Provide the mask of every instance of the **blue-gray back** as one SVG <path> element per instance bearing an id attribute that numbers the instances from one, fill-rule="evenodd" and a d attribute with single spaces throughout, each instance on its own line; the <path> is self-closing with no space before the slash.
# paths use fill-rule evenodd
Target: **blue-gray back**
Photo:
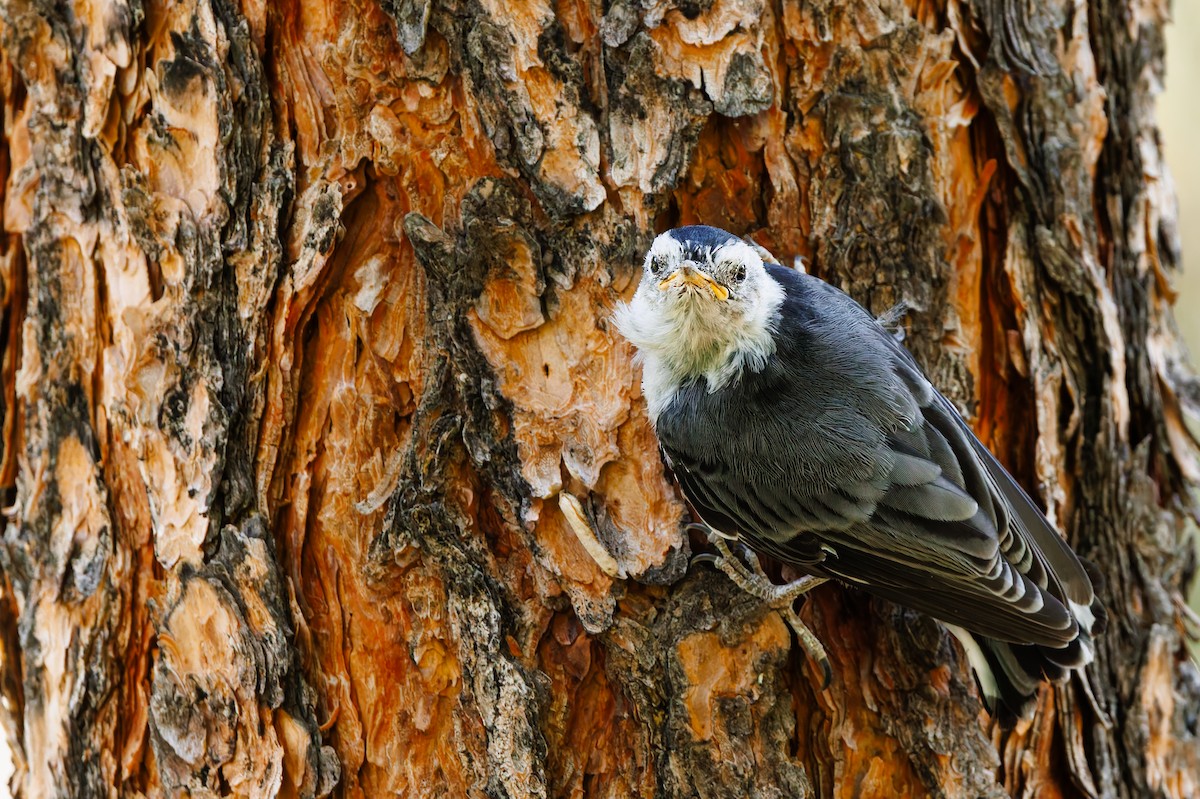
<path id="1" fill-rule="evenodd" d="M 778 321 L 776 351 L 763 368 L 710 393 L 703 377 L 682 385 L 655 423 L 664 454 L 694 509 L 710 526 L 746 540 L 752 547 L 811 572 L 845 579 L 889 598 L 997 639 L 1062 647 L 1073 642 L 1078 629 L 1067 603 L 1093 603 L 1092 585 L 1077 558 L 1016 483 L 978 441 L 947 400 L 934 390 L 899 343 L 847 295 L 817 279 L 782 267 L 768 266 L 768 272 L 787 292 Z"/>

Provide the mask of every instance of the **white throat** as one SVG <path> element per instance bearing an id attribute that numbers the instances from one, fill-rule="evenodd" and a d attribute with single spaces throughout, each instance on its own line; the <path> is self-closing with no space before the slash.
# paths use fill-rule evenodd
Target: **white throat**
<path id="1" fill-rule="evenodd" d="M 719 305 L 710 297 L 691 295 L 666 301 L 654 296 L 655 287 L 644 280 L 631 302 L 616 309 L 616 321 L 619 331 L 636 346 L 643 369 L 643 393 L 648 403 L 650 419 L 655 424 L 682 384 L 698 377 L 705 377 L 710 394 L 738 380 L 745 369 L 760 372 L 775 349 L 774 333 L 779 310 L 784 298 L 783 288 L 758 265 L 754 283 L 758 296 L 736 308 Z"/>

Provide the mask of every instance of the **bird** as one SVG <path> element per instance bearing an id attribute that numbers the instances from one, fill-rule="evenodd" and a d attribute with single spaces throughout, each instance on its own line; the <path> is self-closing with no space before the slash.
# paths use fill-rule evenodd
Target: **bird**
<path id="1" fill-rule="evenodd" d="M 1097 594 L 1099 570 L 1075 553 L 1029 496 L 972 431 L 955 407 L 932 385 L 899 339 L 845 292 L 813 276 L 778 264 L 761 246 L 717 228 L 693 224 L 658 234 L 645 256 L 640 282 L 631 300 L 616 307 L 616 328 L 635 348 L 642 371 L 642 391 L 665 464 L 720 553 L 707 557 L 744 588 L 790 608 L 794 598 L 831 579 L 936 618 L 961 642 L 987 708 L 1009 720 L 1028 714 L 1043 681 L 1060 683 L 1091 662 L 1107 616 Z M 731 555 L 729 541 L 788 565 L 803 576 L 790 586 L 771 585 L 756 558 L 749 568 Z M 824 649 L 793 612 L 793 628 L 809 653 L 822 660 L 827 685 L 830 672 Z"/>

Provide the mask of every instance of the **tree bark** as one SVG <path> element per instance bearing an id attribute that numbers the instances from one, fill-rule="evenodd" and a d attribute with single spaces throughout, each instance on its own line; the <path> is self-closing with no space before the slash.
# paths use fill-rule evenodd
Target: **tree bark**
<path id="1" fill-rule="evenodd" d="M 1200 465 L 1188 423 L 1200 399 L 1171 318 L 1178 257 L 1173 201 L 1152 112 L 1162 69 L 1164 4 L 1147 0 L 783 0 L 436 1 L 96 0 L 71 4 L 10 0 L 0 10 L 4 199 L 0 246 L 4 505 L 0 613 L 4 714 L 16 762 L 15 796 L 809 797 L 1191 797 L 1198 791 L 1200 676 L 1186 649 L 1190 617 L 1182 598 L 1195 566 L 1189 526 Z M 960 648 L 930 619 L 836 585 L 814 591 L 802 615 L 829 649 L 835 678 L 825 691 L 778 616 L 687 558 L 704 543 L 683 533 L 684 508 L 665 476 L 640 394 L 638 370 L 608 315 L 633 289 L 654 232 L 693 221 L 723 226 L 841 286 L 877 313 L 903 302 L 908 347 L 1085 556 L 1100 564 L 1111 622 L 1094 666 L 1066 687 L 1043 689 L 1036 717 L 1004 732 L 987 719 Z"/>

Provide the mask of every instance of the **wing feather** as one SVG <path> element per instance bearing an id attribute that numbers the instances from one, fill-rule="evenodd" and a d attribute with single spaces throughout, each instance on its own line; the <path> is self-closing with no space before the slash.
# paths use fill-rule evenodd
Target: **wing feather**
<path id="1" fill-rule="evenodd" d="M 1080 633 L 1069 603 L 1087 606 L 1094 602 L 1093 586 L 1078 559 L 1025 493 L 972 433 L 955 408 L 925 380 L 909 354 L 868 316 L 847 335 L 843 319 L 835 335 L 821 335 L 819 314 L 810 307 L 801 316 L 818 329 L 780 331 L 804 339 L 772 360 L 765 372 L 710 395 L 702 385 L 676 401 L 688 404 L 688 412 L 658 418 L 660 440 L 687 497 L 701 518 L 724 533 L 743 536 L 753 548 L 812 571 L 866 586 L 882 596 L 998 640 L 1055 648 L 1066 665 L 1079 659 L 1069 651 Z M 855 303 L 831 288 L 813 288 L 865 315 Z M 725 431 L 748 414 L 753 421 L 722 437 L 706 431 Z M 882 372 L 854 371 L 855 363 L 870 363 Z M 782 280 L 794 300 L 794 288 Z M 815 384 L 827 397 L 810 390 Z"/>

